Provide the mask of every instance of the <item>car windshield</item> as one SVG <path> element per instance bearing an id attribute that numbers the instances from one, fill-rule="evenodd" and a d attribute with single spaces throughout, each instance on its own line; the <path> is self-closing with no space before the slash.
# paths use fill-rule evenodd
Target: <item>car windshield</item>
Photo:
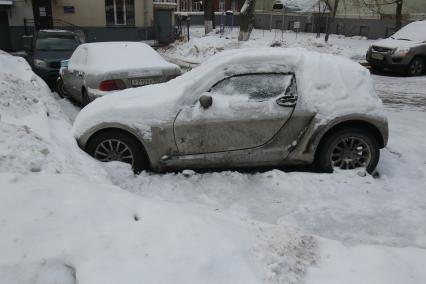
<path id="1" fill-rule="evenodd" d="M 36 45 L 36 49 L 38 50 L 49 51 L 70 50 L 74 50 L 79 44 L 79 40 L 74 36 L 66 35 L 68 36 L 62 35 L 64 36 L 55 35 L 51 35 L 49 36 L 45 36 L 37 38 Z"/>
<path id="2" fill-rule="evenodd" d="M 404 27 L 395 33 L 391 38 L 399 40 L 414 41 L 419 41 L 421 42 L 426 41 L 426 21 L 420 21 L 418 22 L 414 22 Z"/>

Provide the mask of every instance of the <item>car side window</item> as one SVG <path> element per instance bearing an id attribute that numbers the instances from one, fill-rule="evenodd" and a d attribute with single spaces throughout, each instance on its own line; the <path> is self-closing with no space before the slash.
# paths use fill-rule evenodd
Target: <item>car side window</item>
<path id="1" fill-rule="evenodd" d="M 230 96 L 246 96 L 249 100 L 260 101 L 264 101 L 286 95 L 295 95 L 296 89 L 295 79 L 293 74 L 262 73 L 260 74 L 252 74 L 240 75 L 229 77 L 217 83 L 211 88 L 210 93 Z"/>

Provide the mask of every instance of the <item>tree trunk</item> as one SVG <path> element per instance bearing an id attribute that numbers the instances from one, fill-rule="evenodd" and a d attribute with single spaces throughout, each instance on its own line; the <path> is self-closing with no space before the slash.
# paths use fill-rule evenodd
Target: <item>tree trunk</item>
<path id="1" fill-rule="evenodd" d="M 254 13 L 256 0 L 245 0 L 245 2 L 240 12 L 240 28 L 238 40 L 241 41 L 245 41 L 249 40 L 251 32 L 254 26 L 254 20 L 255 22 Z"/>
<path id="2" fill-rule="evenodd" d="M 395 16 L 396 21 L 395 26 L 396 30 L 397 30 L 401 29 L 402 25 L 402 12 L 403 0 L 398 0 L 396 3 L 396 18 Z"/>
<path id="3" fill-rule="evenodd" d="M 339 0 L 334 0 L 334 4 L 331 11 L 331 18 L 327 23 L 326 29 L 325 42 L 328 42 L 330 31 L 330 25 L 334 22 L 336 15 L 339 3 Z M 330 10 L 331 6 L 329 2 L 328 2 L 326 2 L 326 3 Z"/>
<path id="4" fill-rule="evenodd" d="M 213 1 L 211 0 L 205 0 L 204 11 L 204 18 L 205 34 L 212 32 L 213 28 Z"/>

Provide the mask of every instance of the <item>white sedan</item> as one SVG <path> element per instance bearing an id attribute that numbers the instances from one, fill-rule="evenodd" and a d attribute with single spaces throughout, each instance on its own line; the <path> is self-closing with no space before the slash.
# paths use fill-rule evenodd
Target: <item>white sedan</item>
<path id="1" fill-rule="evenodd" d="M 74 52 L 71 57 L 66 66 L 62 66 L 57 83 L 58 93 L 64 97 L 71 97 L 82 104 L 86 105 L 98 97 L 102 96 L 111 92 L 128 88 L 160 83 L 165 82 L 181 74 L 180 68 L 176 65 L 166 61 L 152 48 L 146 44 L 139 42 L 100 42 L 96 43 L 89 43 L 80 45 Z"/>

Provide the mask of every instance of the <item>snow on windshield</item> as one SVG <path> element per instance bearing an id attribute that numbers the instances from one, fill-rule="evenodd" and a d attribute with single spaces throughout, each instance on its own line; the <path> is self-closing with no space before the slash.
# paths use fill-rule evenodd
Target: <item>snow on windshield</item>
<path id="1" fill-rule="evenodd" d="M 395 33 L 392 37 L 394 39 L 402 40 L 417 41 L 421 42 L 426 41 L 426 21 L 419 21 L 408 24 L 404 27 Z"/>

